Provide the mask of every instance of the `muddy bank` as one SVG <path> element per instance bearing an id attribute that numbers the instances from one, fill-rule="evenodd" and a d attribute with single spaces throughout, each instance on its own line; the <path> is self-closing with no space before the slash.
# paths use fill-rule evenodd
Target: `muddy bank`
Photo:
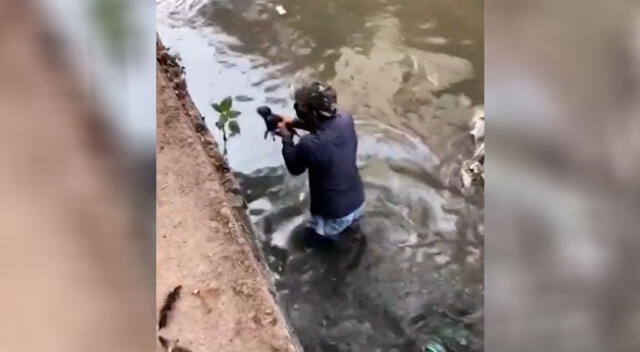
<path id="1" fill-rule="evenodd" d="M 157 80 L 157 209 L 156 275 L 157 291 L 156 306 L 159 312 L 168 294 L 179 286 L 174 297 L 175 303 L 168 309 L 159 332 L 158 350 L 176 345 L 194 352 L 201 351 L 300 351 L 298 344 L 292 333 L 273 296 L 260 256 L 253 243 L 251 225 L 246 216 L 243 201 L 236 183 L 186 90 L 181 67 L 165 50 L 158 39 L 157 52 L 158 65 Z"/>

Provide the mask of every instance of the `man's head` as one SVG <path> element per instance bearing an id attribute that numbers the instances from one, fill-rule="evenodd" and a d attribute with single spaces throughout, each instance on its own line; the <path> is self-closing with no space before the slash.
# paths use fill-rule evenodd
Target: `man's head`
<path id="1" fill-rule="evenodd" d="M 304 86 L 296 90 L 294 96 L 295 101 L 294 108 L 298 117 L 303 120 L 313 123 L 317 123 L 334 117 L 336 112 L 335 104 L 337 103 L 337 94 L 333 88 L 321 83 L 316 82 Z"/>

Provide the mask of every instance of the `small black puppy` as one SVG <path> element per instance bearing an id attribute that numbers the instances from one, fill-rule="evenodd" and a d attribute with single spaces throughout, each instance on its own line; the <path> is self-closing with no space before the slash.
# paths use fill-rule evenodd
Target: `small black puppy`
<path id="1" fill-rule="evenodd" d="M 278 129 L 278 124 L 285 120 L 281 115 L 273 114 L 270 108 L 266 106 L 262 106 L 257 109 L 258 114 L 262 117 L 264 121 L 266 126 L 266 130 L 264 136 L 265 140 L 270 132 L 274 137 Z M 288 124 L 287 126 L 292 133 L 292 134 L 296 134 L 293 124 Z"/>

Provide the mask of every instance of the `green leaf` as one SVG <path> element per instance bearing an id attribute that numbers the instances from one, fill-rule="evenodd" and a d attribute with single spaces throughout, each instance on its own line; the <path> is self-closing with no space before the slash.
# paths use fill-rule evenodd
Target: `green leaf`
<path id="1" fill-rule="evenodd" d="M 228 126 L 230 132 L 230 136 L 234 136 L 240 133 L 240 128 L 236 120 L 231 120 L 233 121 L 229 121 L 227 126 Z"/>
<path id="2" fill-rule="evenodd" d="M 235 119 L 237 117 L 241 115 L 241 112 L 234 110 L 230 110 L 228 113 L 228 117 L 231 119 Z"/>
<path id="3" fill-rule="evenodd" d="M 221 130 L 224 128 L 224 122 L 222 120 L 218 120 L 220 121 L 216 122 L 216 124 L 215 124 L 218 129 Z"/>
<path id="4" fill-rule="evenodd" d="M 216 111 L 220 113 L 223 111 L 221 106 L 219 104 L 215 103 L 214 103 L 210 105 L 212 106 L 212 108 Z"/>
<path id="5" fill-rule="evenodd" d="M 224 111 L 228 111 L 231 109 L 232 105 L 232 99 L 230 95 L 229 97 L 225 98 L 220 104 L 221 109 Z"/>

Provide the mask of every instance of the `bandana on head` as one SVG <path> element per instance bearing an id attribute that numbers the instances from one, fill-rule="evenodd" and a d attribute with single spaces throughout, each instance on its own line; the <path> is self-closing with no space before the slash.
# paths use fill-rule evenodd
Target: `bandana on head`
<path id="1" fill-rule="evenodd" d="M 297 91 L 295 95 L 296 101 L 305 106 L 312 112 L 317 115 L 327 118 L 332 117 L 335 113 L 336 110 L 335 105 L 337 102 L 337 96 L 335 90 L 331 87 L 318 82 L 315 82 L 310 85 L 303 87 Z"/>

